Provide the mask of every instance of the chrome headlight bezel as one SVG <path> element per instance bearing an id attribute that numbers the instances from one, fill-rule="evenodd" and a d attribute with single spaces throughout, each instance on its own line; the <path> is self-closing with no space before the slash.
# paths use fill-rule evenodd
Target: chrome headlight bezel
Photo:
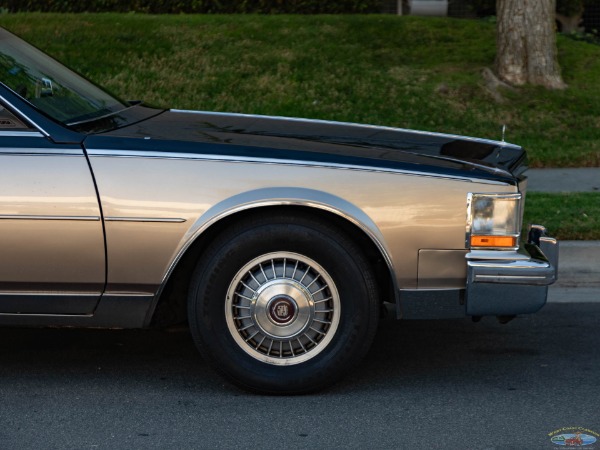
<path id="1" fill-rule="evenodd" d="M 502 193 L 468 193 L 467 198 L 466 248 L 472 249 L 495 250 L 518 250 L 522 218 L 522 205 L 523 195 L 519 193 L 510 194 Z"/>

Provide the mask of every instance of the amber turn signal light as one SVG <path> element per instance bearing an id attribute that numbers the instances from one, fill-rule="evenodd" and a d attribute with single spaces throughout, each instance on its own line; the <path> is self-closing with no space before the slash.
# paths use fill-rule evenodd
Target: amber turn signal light
<path id="1" fill-rule="evenodd" d="M 471 247 L 516 247 L 516 237 L 508 236 L 471 236 Z"/>

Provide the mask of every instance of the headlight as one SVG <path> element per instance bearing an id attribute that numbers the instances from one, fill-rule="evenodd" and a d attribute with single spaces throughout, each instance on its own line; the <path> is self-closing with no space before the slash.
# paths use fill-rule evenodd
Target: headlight
<path id="1" fill-rule="evenodd" d="M 479 194 L 469 193 L 467 207 L 467 247 L 488 249 L 492 248 L 505 249 L 510 248 L 517 249 L 519 244 L 521 213 L 521 194 Z"/>

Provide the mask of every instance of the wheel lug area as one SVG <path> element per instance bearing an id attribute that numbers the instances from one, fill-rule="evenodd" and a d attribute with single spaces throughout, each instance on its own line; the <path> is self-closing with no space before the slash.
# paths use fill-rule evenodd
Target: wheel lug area
<path id="1" fill-rule="evenodd" d="M 271 338 L 287 340 L 292 339 L 309 327 L 314 317 L 314 304 L 309 293 L 298 283 L 293 280 L 285 279 L 277 279 L 268 281 L 256 291 L 258 295 L 251 312 L 254 321 L 260 331 Z"/>
<path id="2" fill-rule="evenodd" d="M 286 295 L 278 295 L 270 299 L 266 308 L 269 319 L 276 325 L 283 326 L 288 324 L 295 320 L 298 314 L 298 306 L 294 299 Z"/>

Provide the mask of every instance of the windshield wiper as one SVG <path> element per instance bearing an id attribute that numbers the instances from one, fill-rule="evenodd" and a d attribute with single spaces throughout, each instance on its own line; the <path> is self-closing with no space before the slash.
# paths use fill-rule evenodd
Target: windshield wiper
<path id="1" fill-rule="evenodd" d="M 106 114 L 85 119 L 66 123 L 67 126 L 76 126 L 92 122 L 99 120 L 105 119 L 136 107 L 137 106 L 141 105 L 141 102 L 130 106 L 117 111 L 112 111 Z"/>

